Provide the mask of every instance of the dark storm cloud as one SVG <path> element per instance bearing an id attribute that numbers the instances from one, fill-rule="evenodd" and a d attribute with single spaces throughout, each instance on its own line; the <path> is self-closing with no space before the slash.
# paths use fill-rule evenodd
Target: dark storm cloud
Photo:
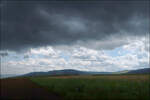
<path id="1" fill-rule="evenodd" d="M 0 52 L 0 56 L 3 57 L 8 56 L 8 53 L 6 52 Z"/>
<path id="2" fill-rule="evenodd" d="M 24 55 L 24 59 L 29 58 L 29 55 Z"/>
<path id="3" fill-rule="evenodd" d="M 68 45 L 77 42 L 78 40 L 82 41 L 97 40 L 105 40 L 110 36 L 115 34 L 124 35 L 145 35 L 145 33 L 148 33 L 148 14 L 149 10 L 148 6 L 148 2 L 142 2 L 133 0 L 132 2 L 130 1 L 122 2 L 122 0 L 112 1 L 107 2 L 68 2 L 29 2 L 25 2 L 27 1 L 21 2 L 17 1 L 13 2 L 8 1 L 1 4 L 2 12 L 1 29 L 2 27 L 1 38 L 1 48 L 5 50 L 19 50 L 32 47 L 52 45 L 57 45 L 66 44 Z"/>

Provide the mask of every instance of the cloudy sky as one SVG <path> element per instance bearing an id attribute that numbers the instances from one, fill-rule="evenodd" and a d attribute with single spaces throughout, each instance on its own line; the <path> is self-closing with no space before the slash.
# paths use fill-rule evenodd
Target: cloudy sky
<path id="1" fill-rule="evenodd" d="M 91 0 L 65 1 L 60 0 L 42 1 L 38 1 L 34 0 L 30 1 L 8 0 L 3 0 L 0 5 L 1 9 L 1 20 L 0 24 L 1 28 L 1 47 L 0 51 L 1 63 L 1 74 L 24 74 L 29 72 L 38 71 L 44 71 L 66 69 L 74 69 L 86 71 L 106 71 L 110 72 L 135 69 L 145 68 L 149 67 L 149 38 L 150 34 L 149 29 L 149 15 L 150 9 L 148 0 L 114 0 L 97 0 L 89 1 Z"/>

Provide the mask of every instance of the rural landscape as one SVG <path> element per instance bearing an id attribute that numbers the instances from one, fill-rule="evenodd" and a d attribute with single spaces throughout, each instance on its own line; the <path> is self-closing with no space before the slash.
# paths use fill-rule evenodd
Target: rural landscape
<path id="1" fill-rule="evenodd" d="M 150 83 L 150 68 L 146 68 L 146 69 L 137 70 L 125 72 L 107 73 L 107 74 L 103 72 L 104 73 L 96 72 L 97 73 L 91 72 L 85 72 L 73 70 L 66 70 L 56 71 L 31 73 L 24 75 L 11 78 L 1 79 L 1 99 L 22 100 L 30 100 L 34 99 L 49 100 L 149 100 L 150 98 L 150 87 L 149 89 Z"/>
<path id="2" fill-rule="evenodd" d="M 0 100 L 150 100 L 150 0 L 0 0 Z"/>

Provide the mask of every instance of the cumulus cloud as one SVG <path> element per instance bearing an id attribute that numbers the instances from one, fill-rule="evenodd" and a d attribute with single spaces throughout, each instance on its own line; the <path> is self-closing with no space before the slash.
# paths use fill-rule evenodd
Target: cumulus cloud
<path id="1" fill-rule="evenodd" d="M 54 58 L 58 58 L 59 57 L 59 53 L 62 53 L 58 50 L 55 50 L 51 47 L 50 46 L 48 47 L 35 48 L 31 48 L 29 51 L 28 53 L 27 51 L 28 54 L 33 55 L 38 55 L 46 57 Z"/>
<path id="2" fill-rule="evenodd" d="M 144 49 L 145 47 L 145 42 L 146 38 L 138 38 L 135 40 L 129 40 L 128 39 L 129 43 L 123 46 L 119 47 L 118 51 L 109 50 L 105 50 L 91 49 L 84 47 L 80 46 L 80 47 L 73 46 L 69 46 L 68 49 L 63 50 L 49 46 L 48 47 L 34 48 L 33 48 L 24 54 L 25 55 L 29 54 L 31 56 L 30 57 L 26 59 L 22 59 L 18 60 L 14 59 L 7 61 L 2 62 L 2 73 L 7 72 L 6 69 L 10 69 L 14 68 L 12 72 L 13 74 L 16 68 L 16 74 L 18 70 L 23 70 L 24 67 L 26 70 L 23 71 L 25 73 L 35 71 L 47 71 L 51 70 L 70 69 L 74 69 L 88 71 L 111 71 L 109 72 L 115 71 L 126 70 L 130 70 L 149 67 L 149 53 Z M 115 56 L 110 55 L 105 51 L 108 51 L 113 54 L 116 51 Z M 16 57 L 20 55 L 16 53 Z M 46 55 L 50 56 L 51 57 L 46 57 Z M 117 53 L 121 53 L 118 56 Z M 10 72 L 9 70 L 8 73 Z"/>

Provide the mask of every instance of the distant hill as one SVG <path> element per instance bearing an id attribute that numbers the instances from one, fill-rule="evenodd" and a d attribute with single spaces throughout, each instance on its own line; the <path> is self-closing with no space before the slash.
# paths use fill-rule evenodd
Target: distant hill
<path id="1" fill-rule="evenodd" d="M 33 72 L 23 75 L 24 76 L 39 76 L 52 75 L 52 76 L 55 75 L 86 75 L 99 74 L 111 74 L 111 72 L 94 72 L 86 71 L 82 71 L 70 69 L 67 69 L 63 70 L 56 70 L 45 72 Z"/>
<path id="2" fill-rule="evenodd" d="M 131 70 L 126 73 L 128 74 L 150 74 L 150 68 L 145 68 L 143 69 Z"/>
<path id="3" fill-rule="evenodd" d="M 107 74 L 105 75 L 112 74 L 150 74 L 150 68 L 143 68 L 145 69 L 131 70 L 127 70 L 116 72 L 98 72 L 86 71 L 82 71 L 70 69 L 59 70 L 55 70 L 46 72 L 33 72 L 23 75 L 24 76 L 43 76 L 52 75 L 50 76 L 57 75 L 98 75 Z"/>
<path id="4" fill-rule="evenodd" d="M 150 68 L 145 68 L 143 69 L 131 70 L 127 70 L 116 72 L 98 72 L 86 71 L 82 71 L 70 69 L 59 70 L 55 70 L 46 72 L 33 72 L 22 75 L 4 75 L 2 76 L 1 74 L 1 78 L 14 77 L 18 76 L 20 77 L 35 76 L 49 76 L 64 75 L 104 75 L 119 74 L 150 74 Z"/>

